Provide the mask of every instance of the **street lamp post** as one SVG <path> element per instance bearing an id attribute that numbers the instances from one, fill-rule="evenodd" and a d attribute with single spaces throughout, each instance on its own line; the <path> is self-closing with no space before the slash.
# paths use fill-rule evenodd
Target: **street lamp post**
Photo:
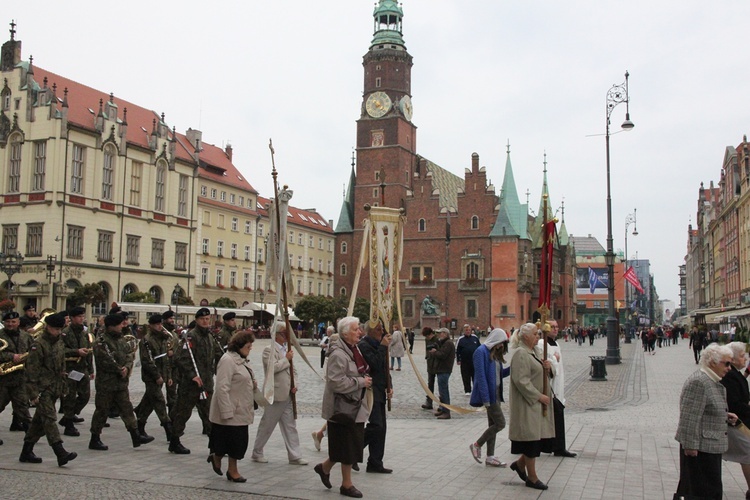
<path id="1" fill-rule="evenodd" d="M 629 110 L 628 81 L 629 74 L 626 70 L 624 84 L 614 85 L 608 90 L 606 98 L 606 171 L 607 193 L 607 250 L 605 256 L 608 272 L 608 316 L 606 320 L 607 338 L 606 364 L 619 364 L 621 360 L 620 355 L 618 323 L 615 313 L 615 288 L 614 271 L 615 255 L 613 249 L 612 218 L 610 173 L 610 120 L 612 112 L 617 105 L 624 102 L 626 106 L 626 118 L 621 127 L 626 131 L 631 129 L 635 126 L 630 119 Z"/>
<path id="2" fill-rule="evenodd" d="M 632 214 L 628 214 L 625 221 L 625 266 L 626 272 L 629 267 L 628 264 L 628 229 L 631 223 L 634 226 L 632 234 L 636 237 L 638 235 L 637 226 L 637 209 L 634 208 L 634 212 Z M 631 326 L 630 305 L 629 294 L 629 283 L 625 280 L 625 291 L 626 313 L 626 326 L 625 343 L 631 343 L 631 334 L 630 330 Z"/>
<path id="3" fill-rule="evenodd" d="M 172 301 L 172 303 L 175 307 L 175 316 L 178 316 L 178 310 L 179 300 L 183 292 L 183 290 L 179 284 L 176 284 L 173 291 L 171 295 Z"/>
<path id="4" fill-rule="evenodd" d="M 12 300 L 12 276 L 20 272 L 23 264 L 24 258 L 20 252 L 12 253 L 0 253 L 0 271 L 4 273 L 8 276 L 7 291 L 7 296 L 9 300 Z"/>

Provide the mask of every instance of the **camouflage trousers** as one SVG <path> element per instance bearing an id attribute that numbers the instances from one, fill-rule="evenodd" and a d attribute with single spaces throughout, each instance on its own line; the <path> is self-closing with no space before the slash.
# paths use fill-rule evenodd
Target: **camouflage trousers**
<path id="1" fill-rule="evenodd" d="M 0 414 L 7 407 L 8 403 L 11 403 L 14 415 L 16 419 L 24 423 L 31 422 L 31 416 L 29 410 L 29 403 L 25 384 L 20 384 L 0 384 Z"/>
<path id="2" fill-rule="evenodd" d="M 58 398 L 46 391 L 40 395 L 38 403 L 36 405 L 35 412 L 29 428 L 25 436 L 24 441 L 32 444 L 36 444 L 42 436 L 46 436 L 49 446 L 62 441 L 60 435 L 56 419 L 56 411 L 55 404 Z"/>
<path id="3" fill-rule="evenodd" d="M 177 398 L 178 384 L 178 380 L 173 378 L 173 382 L 172 386 L 166 386 L 166 403 L 168 408 L 171 413 L 176 405 Z"/>
<path id="4" fill-rule="evenodd" d="M 91 433 L 96 435 L 100 434 L 106 422 L 110 408 L 118 408 L 120 416 L 128 431 L 137 430 L 137 424 L 132 404 L 129 397 L 129 392 L 126 387 L 125 389 L 112 391 L 105 391 L 97 390 L 95 397 L 95 410 L 91 424 Z"/>
<path id="5" fill-rule="evenodd" d="M 138 422 L 145 423 L 152 412 L 156 412 L 160 422 L 163 424 L 170 421 L 167 411 L 165 398 L 161 386 L 153 382 L 145 382 L 145 392 L 140 402 L 135 409 L 135 412 Z"/>
<path id="6" fill-rule="evenodd" d="M 79 382 L 72 379 L 66 379 L 67 387 L 67 394 L 61 398 L 61 409 L 66 419 L 70 419 L 79 414 L 86 406 L 90 399 L 90 378 L 87 374 Z"/>
<path id="7" fill-rule="evenodd" d="M 184 430 L 187 422 L 191 417 L 193 408 L 197 407 L 198 413 L 203 423 L 204 428 L 207 427 L 210 433 L 209 411 L 211 399 L 211 393 L 208 393 L 208 397 L 204 400 L 200 400 L 201 389 L 194 381 L 184 381 L 179 384 L 177 402 L 170 416 L 172 421 L 173 433 L 174 437 L 180 437 L 184 434 Z"/>

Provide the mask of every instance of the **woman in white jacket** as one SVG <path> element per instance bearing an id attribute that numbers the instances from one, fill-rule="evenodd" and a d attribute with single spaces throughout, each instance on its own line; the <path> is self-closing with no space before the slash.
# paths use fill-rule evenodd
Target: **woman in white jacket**
<path id="1" fill-rule="evenodd" d="M 254 394 L 257 390 L 257 382 L 247 359 L 255 339 L 250 331 L 239 331 L 231 338 L 227 347 L 227 351 L 221 358 L 217 366 L 215 389 L 211 402 L 209 416 L 212 426 L 209 442 L 210 454 L 207 460 L 218 475 L 222 475 L 221 462 L 225 454 L 229 457 L 226 477 L 231 482 L 246 482 L 245 478 L 240 475 L 237 468 L 237 461 L 243 459 L 249 444 L 248 427 L 254 421 Z"/>

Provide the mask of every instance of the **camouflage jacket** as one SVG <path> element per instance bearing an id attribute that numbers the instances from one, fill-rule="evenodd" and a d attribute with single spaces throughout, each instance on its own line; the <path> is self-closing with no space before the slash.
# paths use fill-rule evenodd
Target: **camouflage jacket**
<path id="1" fill-rule="evenodd" d="M 66 327 L 62 330 L 62 340 L 65 347 L 66 369 L 69 373 L 72 369 L 90 376 L 93 371 L 93 352 L 84 357 L 80 357 L 77 352 L 79 348 L 93 348 L 92 336 L 90 337 L 88 333 L 83 331 L 83 326 L 78 327 L 71 324 Z M 69 359 L 76 358 L 73 360 Z"/>
<path id="2" fill-rule="evenodd" d="M 0 331 L 0 338 L 9 344 L 4 350 L 0 351 L 0 363 L 4 363 L 12 361 L 15 354 L 21 354 L 28 353 L 31 347 L 33 340 L 28 332 L 21 330 L 12 331 L 4 329 Z M 0 384 L 6 386 L 18 386 L 23 384 L 25 379 L 24 370 L 20 369 L 0 377 Z"/>
<path id="3" fill-rule="evenodd" d="M 171 369 L 171 358 L 167 356 L 168 348 L 174 351 L 176 346 L 173 340 L 172 335 L 168 332 L 155 332 L 149 329 L 140 343 L 141 377 L 144 382 L 155 382 L 161 377 L 165 382 L 172 378 Z"/>
<path id="4" fill-rule="evenodd" d="M 108 390 L 122 390 L 127 388 L 134 361 L 134 354 L 124 338 L 122 333 L 110 330 L 106 330 L 100 337 L 94 346 L 96 369 L 95 387 L 97 391 Z M 127 367 L 127 374 L 123 377 L 121 371 L 123 367 Z"/>
<path id="5" fill-rule="evenodd" d="M 225 352 L 230 339 L 238 329 L 235 327 L 230 327 L 225 324 L 223 326 L 216 336 L 216 340 L 217 339 L 223 352 Z"/>
<path id="6" fill-rule="evenodd" d="M 217 343 L 208 329 L 197 327 L 185 334 L 175 355 L 174 360 L 181 376 L 180 383 L 194 383 L 190 380 L 197 376 L 190 353 L 192 351 L 198 371 L 206 391 L 213 392 L 213 376 L 215 372 L 215 367 L 222 355 Z"/>
<path id="7" fill-rule="evenodd" d="M 63 396 L 67 386 L 66 379 L 64 356 L 64 345 L 60 336 L 54 337 L 45 330 L 32 345 L 26 364 L 27 395 L 30 400 L 36 399 L 41 393 L 48 393 L 55 397 Z"/>

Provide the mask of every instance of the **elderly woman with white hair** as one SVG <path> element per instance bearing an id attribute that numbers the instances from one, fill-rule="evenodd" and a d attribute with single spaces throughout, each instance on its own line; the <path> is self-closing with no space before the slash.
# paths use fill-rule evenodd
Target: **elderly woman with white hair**
<path id="1" fill-rule="evenodd" d="M 727 424 L 736 425 L 737 415 L 727 411 L 726 391 L 721 381 L 732 368 L 733 352 L 729 347 L 715 344 L 708 345 L 699 359 L 700 369 L 689 376 L 683 386 L 680 398 L 680 416 L 675 438 L 680 444 L 680 479 L 675 497 L 721 499 L 723 495 L 722 472 L 722 454 L 728 450 Z"/>
<path id="2" fill-rule="evenodd" d="M 728 407 L 729 412 L 736 414 L 740 422 L 746 426 L 750 426 L 750 393 L 744 373 L 748 363 L 747 346 L 744 342 L 731 342 L 728 346 L 733 353 L 732 364 L 729 371 L 721 380 L 721 384 L 725 387 Z M 746 433 L 745 429 L 741 430 L 737 427 L 728 427 L 728 449 L 723 455 L 724 460 L 741 464 L 742 471 L 749 489 L 746 493 L 746 499 L 750 499 L 750 437 Z"/>
<path id="3" fill-rule="evenodd" d="M 550 361 L 541 357 L 536 348 L 539 332 L 537 326 L 531 323 L 525 323 L 511 338 L 511 347 L 517 347 L 511 361 L 510 384 L 510 416 L 509 437 L 511 441 L 511 453 L 522 456 L 510 466 L 525 483 L 527 487 L 541 490 L 545 490 L 549 487 L 538 478 L 535 466 L 536 457 L 541 456 L 542 440 L 554 437 L 555 433 L 553 412 L 551 408 L 551 394 L 549 385 L 546 392 L 543 391 L 543 382 L 551 367 Z"/>

